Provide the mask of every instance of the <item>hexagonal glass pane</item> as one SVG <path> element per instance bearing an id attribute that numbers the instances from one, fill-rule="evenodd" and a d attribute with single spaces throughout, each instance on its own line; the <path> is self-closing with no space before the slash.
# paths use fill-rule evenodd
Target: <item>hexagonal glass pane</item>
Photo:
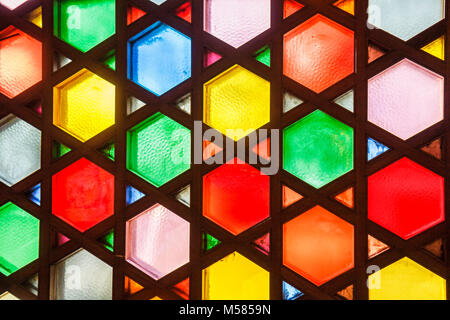
<path id="1" fill-rule="evenodd" d="M 114 124 L 115 120 L 115 86 L 109 82 L 105 80 L 86 69 L 82 70 L 62 82 L 54 87 L 54 107 L 53 123 L 78 139 L 84 142 Z"/>
<path id="2" fill-rule="evenodd" d="M 446 280 L 412 260 L 405 257 L 370 275 L 368 280 L 369 286 L 369 300 L 446 300 Z"/>
<path id="3" fill-rule="evenodd" d="M 353 169 L 353 129 L 332 117 L 319 110 L 317 110 L 288 127 L 283 130 L 283 169 L 308 183 L 316 188 L 320 188 Z"/>
<path id="4" fill-rule="evenodd" d="M 392 34 L 405 41 L 409 39 L 435 24 L 444 18 L 444 0 L 429 0 L 425 1 L 419 0 L 404 0 L 400 1 L 386 0 L 369 0 L 369 23 Z"/>
<path id="5" fill-rule="evenodd" d="M 12 26 L 0 31 L 0 93 L 10 98 L 14 97 L 35 84 L 42 80 L 42 43 Z"/>
<path id="6" fill-rule="evenodd" d="M 24 3 L 28 1 L 29 0 L 0 0 L 0 4 L 1 4 L 6 7 L 12 10 L 16 8 Z"/>
<path id="7" fill-rule="evenodd" d="M 56 0 L 54 3 L 54 32 L 55 36 L 66 42 L 76 48 L 84 52 L 89 50 L 111 36 L 115 33 L 115 0 L 98 0 L 94 1 L 82 0 Z"/>
<path id="8" fill-rule="evenodd" d="M 370 176 L 368 179 L 368 215 L 369 219 L 396 234 L 404 239 L 408 239 L 443 221 L 445 217 L 444 212 L 444 178 L 406 158 L 402 158 L 394 163 Z"/>
<path id="9" fill-rule="evenodd" d="M 11 202 L 9 202 L 0 207 L 0 272 L 7 276 L 15 272 L 38 258 L 39 254 L 39 220 L 31 215 Z"/>
<path id="10" fill-rule="evenodd" d="M 407 59 L 403 60 L 371 78 L 368 83 L 368 120 L 380 127 L 403 139 L 407 139 L 411 137 L 439 121 L 443 119 L 444 91 L 444 78 L 437 74 Z"/>
<path id="11" fill-rule="evenodd" d="M 270 121 L 270 84 L 271 83 L 238 65 L 236 65 L 204 84 L 204 122 L 236 141 Z"/>
<path id="12" fill-rule="evenodd" d="M 10 186 L 20 181 L 40 168 L 41 156 L 41 131 L 24 121 L 14 116 L 10 115 L 0 120 L 0 181 Z"/>
<path id="13" fill-rule="evenodd" d="M 52 178 L 52 204 L 53 214 L 82 232 L 87 230 L 110 216 L 114 213 L 114 176 L 98 166 L 84 158 L 82 158 L 54 175 Z"/>
<path id="14" fill-rule="evenodd" d="M 271 0 L 204 0 L 204 10 L 205 14 L 204 25 L 204 30 L 223 41 L 236 48 L 244 44 L 266 30 L 270 28 Z"/>
<path id="15" fill-rule="evenodd" d="M 354 263 L 354 229 L 352 225 L 319 206 L 317 206 L 283 225 L 283 263 L 288 267 L 315 284 L 320 285 L 332 279 L 353 267 Z"/>
<path id="16" fill-rule="evenodd" d="M 112 300 L 112 267 L 96 257 L 87 251 L 82 249 L 54 265 L 52 270 L 51 293 L 51 299 L 56 300 Z"/>
<path id="17" fill-rule="evenodd" d="M 318 93 L 324 90 L 352 73 L 354 69 L 354 32 L 328 19 L 321 15 L 317 15 L 300 25 L 284 35 L 284 74 L 301 84 Z"/>
<path id="18" fill-rule="evenodd" d="M 269 204 L 270 200 L 269 177 L 248 164 L 241 162 L 234 159 L 216 169 L 204 176 L 203 181 L 203 215 L 235 235 L 240 233 L 255 225 L 269 217 Z"/>
<path id="19" fill-rule="evenodd" d="M 162 206 L 157 204 L 127 222 L 126 239 L 126 260 L 156 280 L 161 278 L 189 262 L 190 224 L 179 216 Z"/>
<path id="20" fill-rule="evenodd" d="M 203 283 L 202 299 L 206 300 L 269 300 L 269 272 L 259 266 L 237 252 L 233 253 L 225 257 L 206 268 L 202 271 Z"/>
<path id="21" fill-rule="evenodd" d="M 156 95 L 160 96 L 190 78 L 191 74 L 191 42 L 190 38 L 169 26 L 161 22 L 157 22 L 128 40 L 128 78 Z"/>
<path id="22" fill-rule="evenodd" d="M 173 179 L 190 168 L 191 141 L 190 130 L 186 128 L 170 118 L 160 113 L 158 113 L 128 131 L 127 168 L 154 185 L 158 187 Z"/>

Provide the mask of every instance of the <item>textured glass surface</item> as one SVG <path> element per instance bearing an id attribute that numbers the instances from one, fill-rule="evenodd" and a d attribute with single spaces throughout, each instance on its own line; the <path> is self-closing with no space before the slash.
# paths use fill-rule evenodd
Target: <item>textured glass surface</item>
<path id="1" fill-rule="evenodd" d="M 283 300 L 295 300 L 304 295 L 302 292 L 286 282 L 283 281 L 282 287 L 283 291 Z"/>
<path id="2" fill-rule="evenodd" d="M 426 128 L 443 119 L 443 110 L 444 78 L 441 76 L 407 59 L 405 59 L 396 64 L 370 79 L 368 85 L 368 117 L 369 121 L 403 139 L 408 139 Z"/>
<path id="3" fill-rule="evenodd" d="M 270 83 L 239 65 L 236 65 L 204 84 L 204 122 L 210 126 L 216 129 L 234 140 L 238 140 L 253 131 L 270 121 Z"/>
<path id="4" fill-rule="evenodd" d="M 191 77 L 191 39 L 166 24 L 157 22 L 152 25 L 133 37 L 128 42 L 128 78 L 138 84 L 142 86 L 156 95 L 160 96 Z"/>
<path id="5" fill-rule="evenodd" d="M 131 186 L 127 186 L 126 189 L 126 199 L 127 205 L 129 205 L 135 202 L 145 196 L 145 194 L 136 189 Z"/>
<path id="6" fill-rule="evenodd" d="M 270 233 L 266 233 L 266 234 L 257 239 L 252 242 L 252 245 L 262 252 L 267 255 L 270 253 Z"/>
<path id="7" fill-rule="evenodd" d="M 283 113 L 285 113 L 289 111 L 303 103 L 303 101 L 289 92 L 285 92 L 283 96 Z"/>
<path id="8" fill-rule="evenodd" d="M 399 1 L 393 0 L 369 0 L 369 23 L 392 34 L 405 41 L 411 38 L 444 18 L 444 0 L 403 0 Z"/>
<path id="9" fill-rule="evenodd" d="M 335 99 L 334 102 L 339 105 L 352 112 L 354 112 L 354 92 L 355 91 L 351 90 L 346 93 Z"/>
<path id="10" fill-rule="evenodd" d="M 289 206 L 303 198 L 302 196 L 293 190 L 285 186 L 283 186 L 282 189 L 282 193 L 283 207 L 285 208 Z"/>
<path id="11" fill-rule="evenodd" d="M 12 98 L 34 85 L 42 79 L 42 43 L 19 30 L 13 27 L 9 27 L 0 32 L 0 92 L 10 98 Z"/>
<path id="12" fill-rule="evenodd" d="M 269 176 L 263 174 L 253 167 L 245 163 L 234 163 L 232 159 L 230 162 L 223 165 L 203 177 L 203 215 L 216 223 L 235 235 L 240 233 L 265 219 L 269 216 Z"/>
<path id="13" fill-rule="evenodd" d="M 127 167 L 134 172 L 154 185 L 159 187 L 184 172 L 190 168 L 190 163 L 191 141 L 190 130 L 186 128 L 170 118 L 160 113 L 157 113 L 145 121 L 133 128 L 128 133 Z"/>
<path id="14" fill-rule="evenodd" d="M 187 186 L 183 188 L 178 192 L 177 193 L 175 197 L 176 199 L 187 206 L 190 206 L 190 185 L 187 185 Z"/>
<path id="15" fill-rule="evenodd" d="M 354 191 L 353 187 L 352 187 L 339 194 L 335 197 L 335 199 L 348 207 L 353 208 L 354 206 Z"/>
<path id="16" fill-rule="evenodd" d="M 189 243 L 190 224 L 179 216 L 162 206 L 157 204 L 127 222 L 126 247 L 126 260 L 155 279 L 159 279 L 180 267 L 189 262 Z"/>
<path id="17" fill-rule="evenodd" d="M 213 248 L 221 243 L 221 241 L 209 234 L 205 233 L 203 233 L 203 247 L 204 251 L 207 251 Z"/>
<path id="18" fill-rule="evenodd" d="M 84 52 L 89 50 L 111 36 L 115 33 L 115 0 L 98 0 L 94 1 L 84 0 L 56 0 L 54 3 L 54 33 L 57 37 L 78 49 Z"/>
<path id="19" fill-rule="evenodd" d="M 212 265 L 203 270 L 203 300 L 269 300 L 269 272 L 260 267 L 237 252 L 235 252 L 218 261 Z"/>
<path id="20" fill-rule="evenodd" d="M 0 0 L 0 4 L 1 4 L 12 10 L 16 8 L 24 3 L 28 1 L 29 0 Z"/>
<path id="21" fill-rule="evenodd" d="M 303 5 L 293 0 L 284 0 L 283 7 L 283 18 L 286 18 L 299 10 L 303 8 Z"/>
<path id="22" fill-rule="evenodd" d="M 354 242 L 354 229 L 352 225 L 334 215 L 320 206 L 316 206 L 287 223 L 283 227 L 283 263 L 288 267 L 315 284 L 320 285 L 332 279 L 353 267 Z"/>
<path id="23" fill-rule="evenodd" d="M 442 159 L 443 147 L 442 141 L 441 138 L 437 138 L 439 139 L 434 140 L 423 147 L 422 146 L 421 150 L 429 154 L 438 159 Z"/>
<path id="24" fill-rule="evenodd" d="M 367 157 L 368 161 L 369 161 L 375 158 L 380 155 L 389 150 L 390 149 L 381 143 L 371 138 L 368 138 L 367 145 L 368 153 Z"/>
<path id="25" fill-rule="evenodd" d="M 204 0 L 204 30 L 223 41 L 236 48 L 242 45 L 255 37 L 270 27 L 271 0 Z"/>
<path id="26" fill-rule="evenodd" d="M 442 60 L 446 59 L 445 58 L 445 38 L 446 37 L 442 36 L 427 45 L 422 48 L 422 50 Z"/>
<path id="27" fill-rule="evenodd" d="M 283 130 L 283 168 L 287 171 L 318 189 L 344 174 L 353 169 L 353 129 L 319 110 L 317 110 Z"/>
<path id="28" fill-rule="evenodd" d="M 284 74 L 301 84 L 316 92 L 320 92 L 351 74 L 354 69 L 354 46 L 353 31 L 350 30 L 328 19 L 321 15 L 317 15 L 302 24 L 284 35 Z"/>
<path id="29" fill-rule="evenodd" d="M 405 257 L 375 273 L 369 275 L 368 283 L 379 283 L 380 288 L 369 288 L 369 300 L 446 300 L 446 280 L 412 260 Z"/>
<path id="30" fill-rule="evenodd" d="M 383 227 L 391 231 L 404 239 L 408 239 L 420 233 L 444 220 L 444 179 L 440 176 L 410 160 L 406 158 L 402 158 L 394 163 L 370 176 L 368 180 L 368 215 L 369 219 L 377 223 Z"/>
<path id="31" fill-rule="evenodd" d="M 187 94 L 176 101 L 176 104 L 177 108 L 187 113 L 187 114 L 191 114 L 191 95 L 189 94 Z"/>
<path id="32" fill-rule="evenodd" d="M 53 123 L 83 142 L 91 138 L 115 123 L 115 86 L 112 84 L 86 69 L 84 69 L 54 87 L 54 106 Z"/>
<path id="33" fill-rule="evenodd" d="M 10 186 L 20 181 L 40 168 L 41 156 L 41 133 L 38 129 L 24 121 L 13 116 L 8 116 L 0 121 L 0 181 Z"/>
<path id="34" fill-rule="evenodd" d="M 368 235 L 368 255 L 369 259 L 370 259 L 376 256 L 389 249 L 389 246 L 377 239 L 370 235 Z"/>
<path id="35" fill-rule="evenodd" d="M 82 158 L 54 175 L 52 179 L 52 206 L 53 214 L 83 232 L 110 216 L 114 213 L 114 176 L 98 166 L 84 158 Z"/>
<path id="36" fill-rule="evenodd" d="M 38 258 L 39 252 L 39 220 L 14 204 L 9 202 L 0 207 L 0 272 L 7 276 L 15 272 L 31 262 Z"/>
<path id="37" fill-rule="evenodd" d="M 81 250 L 57 263 L 53 268 L 52 290 L 52 294 L 51 298 L 55 300 L 112 300 L 112 267 L 85 250 Z"/>

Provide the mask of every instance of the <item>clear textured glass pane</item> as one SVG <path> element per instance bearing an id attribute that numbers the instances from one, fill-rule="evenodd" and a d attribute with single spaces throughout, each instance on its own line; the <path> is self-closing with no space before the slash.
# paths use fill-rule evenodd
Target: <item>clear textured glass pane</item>
<path id="1" fill-rule="evenodd" d="M 53 268 L 52 295 L 52 299 L 59 300 L 108 300 L 112 299 L 112 267 L 100 260 L 90 253 L 83 249 L 70 256 L 56 264 Z"/>

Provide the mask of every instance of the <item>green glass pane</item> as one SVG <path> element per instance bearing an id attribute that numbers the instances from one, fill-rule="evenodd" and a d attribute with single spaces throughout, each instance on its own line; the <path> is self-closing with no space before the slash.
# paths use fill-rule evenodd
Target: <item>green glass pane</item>
<path id="1" fill-rule="evenodd" d="M 134 172 L 154 185 L 159 187 L 190 168 L 190 155 L 191 149 L 190 134 L 190 130 L 186 128 L 170 118 L 160 113 L 157 113 L 128 132 L 127 159 L 127 167 Z"/>
<path id="2" fill-rule="evenodd" d="M 54 2 L 54 32 L 57 37 L 84 52 L 89 50 L 111 36 L 115 33 L 115 0 L 98 0 L 94 1 L 88 0 L 58 0 Z"/>
<path id="3" fill-rule="evenodd" d="M 260 62 L 270 67 L 270 57 L 271 59 L 270 49 L 269 47 L 265 47 L 255 53 L 256 57 L 254 58 Z"/>
<path id="4" fill-rule="evenodd" d="M 205 233 L 203 233 L 203 242 L 204 251 L 207 251 L 213 248 L 221 243 L 221 241 L 209 234 Z"/>
<path id="5" fill-rule="evenodd" d="M 112 160 L 114 161 L 115 157 L 115 147 L 114 143 L 111 143 L 107 145 L 100 149 L 100 153 L 101 152 L 106 156 Z"/>
<path id="6" fill-rule="evenodd" d="M 56 159 L 61 157 L 71 151 L 71 149 L 64 145 L 60 143 L 54 141 L 53 144 L 53 159 Z"/>
<path id="7" fill-rule="evenodd" d="M 104 62 L 107 66 L 113 70 L 116 70 L 116 61 L 115 56 L 114 54 L 110 56 L 105 59 Z"/>
<path id="8" fill-rule="evenodd" d="M 100 241 L 108 250 L 113 251 L 114 245 L 114 233 L 112 229 L 110 232 L 101 238 L 100 237 Z"/>
<path id="9" fill-rule="evenodd" d="M 38 258 L 39 250 L 39 220 L 17 206 L 9 202 L 0 208 L 0 272 L 7 276 L 13 273 Z"/>
<path id="10" fill-rule="evenodd" d="M 321 111 L 317 110 L 283 130 L 283 168 L 290 173 L 317 188 L 321 187 L 353 169 L 353 129 Z"/>

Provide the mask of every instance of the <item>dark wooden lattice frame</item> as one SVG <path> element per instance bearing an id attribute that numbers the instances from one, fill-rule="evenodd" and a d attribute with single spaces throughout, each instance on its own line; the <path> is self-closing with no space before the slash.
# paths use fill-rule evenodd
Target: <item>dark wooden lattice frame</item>
<path id="1" fill-rule="evenodd" d="M 169 0 L 160 6 L 145 0 L 116 0 L 116 34 L 84 54 L 53 36 L 53 0 L 30 0 L 12 12 L 0 5 L 0 30 L 13 25 L 43 42 L 43 80 L 11 100 L 0 94 L 0 116 L 12 113 L 42 130 L 42 152 L 41 169 L 10 188 L 0 183 L 0 205 L 10 200 L 41 220 L 39 259 L 7 277 L 0 274 L 0 292 L 9 291 L 21 299 L 50 299 L 50 266 L 80 248 L 84 248 L 113 267 L 113 299 L 148 299 L 157 295 L 165 299 L 181 299 L 170 287 L 190 277 L 190 299 L 202 299 L 201 270 L 219 259 L 236 250 L 270 272 L 270 299 L 282 299 L 282 281 L 286 281 L 306 293 L 301 299 L 335 299 L 337 291 L 354 284 L 354 299 L 368 299 L 366 269 L 368 265 L 385 266 L 406 255 L 447 280 L 449 273 L 449 225 L 446 221 L 406 241 L 367 219 L 367 176 L 405 156 L 445 178 L 445 203 L 447 222 L 450 217 L 449 175 L 450 171 L 450 107 L 450 41 L 446 41 L 446 61 L 442 61 L 420 50 L 425 45 L 450 31 L 450 0 L 445 4 L 446 18 L 405 43 L 382 30 L 367 28 L 367 0 L 356 0 L 355 17 L 331 5 L 336 0 L 301 0 L 304 8 L 283 20 L 283 0 L 272 0 L 271 21 L 272 27 L 238 49 L 234 48 L 203 31 L 203 0 L 192 0 L 192 25 L 172 14 L 175 9 L 187 0 Z M 192 165 L 191 169 L 158 189 L 126 170 L 126 130 L 159 111 L 193 130 L 193 120 L 202 120 L 203 84 L 235 64 L 239 64 L 271 82 L 271 121 L 262 128 L 283 128 L 318 108 L 354 128 L 355 132 L 355 153 L 354 170 L 322 188 L 317 190 L 284 171 L 270 177 L 270 218 L 235 237 L 202 216 L 202 176 L 218 166 Z M 392 135 L 367 121 L 367 80 L 405 57 L 445 77 L 445 119 L 406 141 Z M 282 265 L 282 224 L 318 204 L 355 226 L 355 268 L 318 287 Z M 319 13 L 355 31 L 356 56 L 354 73 L 318 95 L 283 75 L 283 34 L 312 17 Z M 191 223 L 190 262 L 157 282 L 138 269 L 125 262 L 125 222 L 155 203 L 160 203 Z M 192 38 L 192 78 L 158 98 L 126 78 L 126 39 L 158 20 L 168 24 Z M 51 214 L 51 175 L 84 156 L 115 175 L 115 214 L 83 234 Z M 84 143 L 52 125 L 52 87 L 82 68 L 86 68 L 116 85 L 116 124 Z M 367 139 L 368 135 L 390 147 L 389 151 L 367 164 Z M 391 249 L 368 261 L 368 233 L 389 245 Z M 333 104 L 333 99 L 353 88 L 355 93 L 355 114 Z M 439 137 L 443 140 L 443 161 L 438 160 L 420 150 L 421 146 Z M 440 260 L 423 250 L 423 246 L 439 238 L 445 238 L 445 261 Z M 282 114 L 282 96 L 286 89 L 306 102 L 286 114 Z M 285 210 L 281 206 L 283 183 L 305 197 Z M 355 186 L 355 206 L 353 210 L 335 201 L 333 197 L 351 186 Z M 271 234 L 271 252 L 268 257 L 252 246 L 250 242 L 267 233 Z M 192 115 L 188 115 L 172 106 L 175 100 L 190 92 L 192 96 Z M 251 56 L 265 44 L 271 47 L 271 68 L 259 63 Z M 222 244 L 205 254 L 202 250 L 202 232 L 208 232 L 221 240 Z M 145 286 L 143 290 L 130 297 L 124 297 L 124 275 Z M 133 5 L 149 13 L 128 27 L 126 23 L 127 5 Z M 131 185 L 148 195 L 126 207 L 125 185 Z M 206 69 L 203 68 L 203 48 L 211 49 L 225 57 Z M 176 200 L 173 195 L 187 184 L 191 184 L 191 207 L 187 207 Z M 368 65 L 368 47 L 369 41 L 387 50 L 385 55 Z M 39 28 L 24 18 L 27 13 L 40 6 L 43 13 L 43 29 Z M 114 252 L 109 252 L 96 240 L 114 227 Z M 38 298 L 20 285 L 37 272 L 39 276 Z M 53 140 L 71 147 L 71 152 L 54 161 L 52 156 Z M 41 181 L 41 207 L 29 200 L 24 193 Z M 126 100 L 131 95 L 147 104 L 127 117 Z M 53 73 L 53 52 L 59 52 L 73 61 Z M 111 161 L 97 150 L 111 141 L 115 142 L 115 161 Z M 52 234 L 58 231 L 72 239 L 60 247 L 52 247 Z M 101 61 L 114 48 L 116 56 L 116 71 L 109 69 Z M 36 100 L 41 100 L 43 108 L 42 118 L 26 106 Z"/>

